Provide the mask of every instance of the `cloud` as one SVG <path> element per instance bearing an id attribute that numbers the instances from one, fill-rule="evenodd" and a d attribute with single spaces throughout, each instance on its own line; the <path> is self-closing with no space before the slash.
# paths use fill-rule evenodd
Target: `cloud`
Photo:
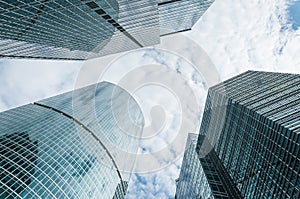
<path id="1" fill-rule="evenodd" d="M 80 62 L 64 61 L 30 60 L 26 60 L 22 59 L 18 60 L 12 59 L 2 59 L 0 63 L 0 111 L 2 111 L 25 104 L 29 103 L 73 89 L 74 80 L 81 64 Z"/>
<path id="2" fill-rule="evenodd" d="M 178 172 L 182 159 L 180 159 L 171 165 L 167 168 L 158 172 L 146 174 L 135 174 L 133 175 L 129 184 L 130 189 L 129 190 L 126 196 L 126 198 L 131 199 L 140 198 L 155 199 L 174 198 L 174 183 L 176 178 L 178 178 Z"/>
<path id="3" fill-rule="evenodd" d="M 300 73 L 299 58 L 296 53 L 300 51 L 300 44 L 299 29 L 295 31 L 288 24 L 288 1 L 274 0 L 267 0 L 263 1 L 257 0 L 250 1 L 232 0 L 216 0 L 208 11 L 190 32 L 185 34 L 194 39 L 208 54 L 217 68 L 223 80 L 250 69 L 283 72 Z M 283 30 L 282 27 L 289 27 Z"/>

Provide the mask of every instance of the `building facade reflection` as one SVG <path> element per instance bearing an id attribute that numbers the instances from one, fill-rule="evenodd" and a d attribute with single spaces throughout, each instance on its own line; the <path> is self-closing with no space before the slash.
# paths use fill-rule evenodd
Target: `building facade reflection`
<path id="1" fill-rule="evenodd" d="M 92 85 L 30 104 L 16 108 L 0 113 L 1 175 L 1 189 L 0 198 L 119 198 L 123 198 L 127 189 L 127 183 L 130 178 L 130 172 L 133 167 L 139 139 L 144 123 L 143 116 L 137 103 L 126 91 L 117 86 L 107 82 Z M 87 106 L 76 106 L 76 100 L 87 105 L 93 104 L 95 112 L 91 112 Z M 124 120 L 131 125 L 124 126 L 117 124 L 119 119 Z M 113 111 L 119 114 L 120 118 L 115 118 Z M 117 106 L 112 107 L 112 100 Z M 76 98 L 79 94 L 84 96 Z M 125 146 L 120 148 L 117 146 Z"/>

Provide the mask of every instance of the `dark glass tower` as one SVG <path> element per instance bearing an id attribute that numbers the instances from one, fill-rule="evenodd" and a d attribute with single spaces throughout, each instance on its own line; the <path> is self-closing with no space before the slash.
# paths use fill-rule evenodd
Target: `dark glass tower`
<path id="1" fill-rule="evenodd" d="M 195 149 L 196 147 L 198 135 L 189 133 L 187 141 L 183 159 L 180 173 L 179 177 L 176 181 L 176 192 L 175 199 L 186 198 L 196 199 L 201 196 L 204 198 L 209 198 L 211 195 L 211 191 L 207 180 L 205 176 L 197 154 Z"/>
<path id="2" fill-rule="evenodd" d="M 193 26 L 211 5 L 215 0 L 158 0 L 159 19 L 160 35 L 164 35 L 190 30 Z"/>
<path id="3" fill-rule="evenodd" d="M 160 35 L 168 34 L 190 29 L 203 13 L 211 4 L 214 0 L 129 0 L 74 0 L 70 1 L 60 0 L 43 0 L 39 1 L 33 0 L 8 0 L 0 2 L 0 21 L 1 25 L 0 30 L 0 57 L 61 59 L 81 60 L 125 51 L 160 43 Z"/>
<path id="4" fill-rule="evenodd" d="M 206 178 L 213 198 L 300 198 L 300 80 L 300 75 L 294 74 L 273 73 L 269 72 L 248 71 L 215 86 L 209 89 L 199 135 L 196 149 L 205 178 Z M 189 158 L 185 157 L 182 168 L 182 172 L 186 171 L 187 163 L 193 160 L 193 155 Z M 206 195 L 200 194 L 197 198 L 207 198 Z M 191 168 L 189 172 L 194 173 Z M 195 180 L 195 185 L 199 182 Z M 190 187 L 185 190 L 189 191 Z"/>
<path id="5" fill-rule="evenodd" d="M 127 183 L 130 177 L 130 173 L 133 167 L 138 146 L 138 140 L 144 123 L 142 114 L 138 105 L 132 97 L 124 90 L 110 83 L 102 82 L 53 97 L 0 113 L 0 173 L 1 177 L 0 186 L 0 199 L 25 198 L 104 198 L 113 199 L 124 198 L 127 188 Z"/>
<path id="6" fill-rule="evenodd" d="M 15 133 L 7 135 L 0 136 L 0 140 L 1 150 L 0 152 L 1 156 L 1 167 L 4 167 L 1 170 L 1 184 L 7 185 L 11 189 L 7 189 L 3 186 L 0 187 L 1 198 L 13 198 L 12 192 L 18 194 L 25 190 L 27 186 L 31 183 L 31 177 L 34 173 L 34 168 L 36 167 L 36 163 L 38 151 L 38 141 L 32 142 L 29 138 L 29 134 L 22 132 L 20 133 Z"/>
<path id="7" fill-rule="evenodd" d="M 196 150 L 199 156 L 200 161 L 214 198 L 300 198 L 300 134 L 300 75 L 294 74 L 273 73 L 269 72 L 248 71 L 213 87 L 209 89 L 207 99 Z"/>

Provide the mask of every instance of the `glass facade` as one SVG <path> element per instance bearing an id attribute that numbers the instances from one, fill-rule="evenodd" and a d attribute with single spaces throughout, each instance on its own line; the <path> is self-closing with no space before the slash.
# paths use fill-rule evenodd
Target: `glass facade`
<path id="1" fill-rule="evenodd" d="M 229 197 L 233 197 L 236 192 L 231 191 L 237 188 L 241 198 L 300 198 L 300 155 L 299 151 L 300 145 L 300 75 L 294 74 L 273 73 L 269 72 L 248 71 L 213 87 L 209 89 L 207 99 L 196 150 L 199 154 L 200 161 L 210 156 L 212 166 L 207 171 L 223 167 L 217 175 L 221 182 L 227 182 L 224 191 L 228 193 Z M 203 155 L 203 152 L 209 143 L 213 143 L 213 149 L 210 153 Z M 211 154 L 216 154 L 213 159 Z M 213 194 L 215 189 L 211 187 Z"/>
<path id="2" fill-rule="evenodd" d="M 0 22 L 2 25 L 0 28 L 0 57 L 27 58 L 62 59 L 80 60 L 107 55 L 156 44 L 160 42 L 159 35 L 190 29 L 212 2 L 212 0 L 182 0 L 178 1 L 154 0 L 75 0 L 70 1 L 60 0 L 53 1 L 49 0 L 39 1 L 33 0 L 0 0 Z"/>
<path id="3" fill-rule="evenodd" d="M 124 198 L 123 188 L 124 186 L 125 190 L 127 190 L 128 184 L 126 181 L 121 181 L 123 182 L 119 183 L 117 187 L 114 195 L 112 199 L 117 199 Z"/>
<path id="4" fill-rule="evenodd" d="M 183 159 L 180 173 L 179 177 L 176 181 L 176 194 L 175 198 L 179 199 L 184 198 L 188 198 L 195 199 L 201 196 L 204 198 L 209 198 L 211 195 L 211 191 L 207 180 L 205 177 L 204 172 L 201 165 L 197 154 L 195 150 L 197 142 L 198 135 L 196 134 L 189 133 L 187 141 Z"/>
<path id="5" fill-rule="evenodd" d="M 183 31 L 190 30 L 193 26 L 205 12 L 211 5 L 215 0 L 158 0 L 159 20 L 160 34 L 163 35 L 171 34 L 175 32 L 179 32 Z"/>
<path id="6" fill-rule="evenodd" d="M 30 104 L 0 113 L 0 152 L 1 156 L 0 169 L 1 178 L 0 187 L 0 199 L 21 198 L 115 198 L 123 198 L 126 193 L 127 183 L 130 177 L 130 170 L 133 166 L 138 146 L 138 139 L 141 133 L 144 122 L 142 114 L 137 103 L 126 91 L 110 83 L 104 82 L 92 85 Z M 119 118 L 133 125 L 124 126 L 118 123 Z M 91 122 L 92 117 L 88 116 L 86 111 L 90 111 L 88 115 L 94 115 L 96 120 Z M 114 112 L 121 117 L 114 119 Z M 87 106 L 92 104 L 94 106 L 90 110 Z M 80 107 L 80 103 L 87 105 Z M 122 157 L 116 153 L 122 153 Z"/>

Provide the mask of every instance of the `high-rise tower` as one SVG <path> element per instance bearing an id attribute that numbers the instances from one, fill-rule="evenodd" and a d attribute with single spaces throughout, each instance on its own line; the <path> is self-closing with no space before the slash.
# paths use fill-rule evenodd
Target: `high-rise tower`
<path id="1" fill-rule="evenodd" d="M 209 185 L 205 176 L 197 154 L 195 149 L 196 147 L 198 135 L 196 134 L 189 133 L 186 145 L 183 159 L 180 173 L 179 177 L 176 181 L 176 192 L 175 199 L 186 198 L 199 198 L 200 195 L 204 198 L 210 198 L 211 192 Z"/>
<path id="2" fill-rule="evenodd" d="M 0 152 L 1 156 L 0 169 L 1 176 L 0 183 L 0 198 L 91 198 L 104 198 L 113 199 L 123 198 L 127 189 L 127 185 L 134 162 L 139 143 L 138 141 L 144 122 L 140 108 L 133 98 L 124 90 L 110 83 L 102 82 L 33 103 L 16 108 L 0 113 Z"/>
<path id="3" fill-rule="evenodd" d="M 54 1 L 50 0 L 37 1 L 35 0 L 22 0 L 14 1 L 0 1 L 0 21 L 1 25 L 0 30 L 0 57 L 27 58 L 62 59 L 81 60 L 116 53 L 156 44 L 160 43 L 160 35 L 170 34 L 191 29 L 194 24 L 213 2 L 213 0 L 113 0 L 73 0 L 69 1 L 59 0 Z"/>
<path id="4" fill-rule="evenodd" d="M 268 72 L 248 71 L 224 82 L 210 88 L 208 92 L 206 103 L 196 149 L 203 170 L 211 191 L 214 198 L 300 198 L 300 127 L 300 75 Z"/>

